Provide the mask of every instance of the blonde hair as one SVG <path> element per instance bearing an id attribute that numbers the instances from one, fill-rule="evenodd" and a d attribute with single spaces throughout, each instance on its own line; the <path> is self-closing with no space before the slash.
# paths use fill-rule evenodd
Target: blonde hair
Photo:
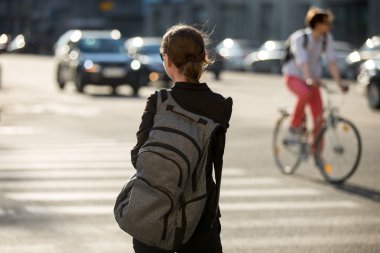
<path id="1" fill-rule="evenodd" d="M 212 61 L 208 57 L 208 53 L 206 49 L 205 42 L 206 35 L 199 30 L 191 26 L 183 24 L 177 24 L 168 29 L 163 38 L 161 45 L 161 53 L 165 53 L 179 70 L 187 78 L 189 82 L 199 82 L 205 69 Z"/>
<path id="2" fill-rule="evenodd" d="M 334 19 L 334 16 L 331 10 L 329 9 L 323 9 L 313 6 L 311 7 L 310 7 L 305 17 L 305 25 L 310 27 L 313 29 L 317 23 L 321 23 L 327 20 L 328 22 L 332 23 Z"/>

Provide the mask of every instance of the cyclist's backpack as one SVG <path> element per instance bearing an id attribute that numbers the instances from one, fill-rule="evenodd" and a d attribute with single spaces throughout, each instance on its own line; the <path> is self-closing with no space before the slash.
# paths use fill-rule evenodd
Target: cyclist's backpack
<path id="1" fill-rule="evenodd" d="M 282 65 L 286 64 L 288 62 L 294 58 L 294 54 L 291 51 L 291 42 L 290 37 L 292 36 L 289 36 L 285 43 L 285 51 L 284 56 L 282 60 Z M 308 36 L 305 29 L 302 29 L 303 35 L 303 48 L 305 48 L 306 49 L 308 45 Z M 323 35 L 322 48 L 322 52 L 325 52 L 327 47 L 327 34 Z"/>
<path id="2" fill-rule="evenodd" d="M 169 90 L 161 90 L 157 95 L 157 108 L 153 126 L 147 140 L 139 151 L 136 166 L 137 173 L 131 177 L 118 196 L 115 204 L 114 215 L 121 229 L 140 241 L 150 246 L 165 250 L 176 250 L 190 239 L 200 219 L 207 200 L 206 181 L 206 167 L 211 138 L 220 125 L 205 117 L 190 112 L 180 107 L 172 97 Z M 214 170 L 217 186 L 217 198 L 219 198 L 221 171 Z"/>

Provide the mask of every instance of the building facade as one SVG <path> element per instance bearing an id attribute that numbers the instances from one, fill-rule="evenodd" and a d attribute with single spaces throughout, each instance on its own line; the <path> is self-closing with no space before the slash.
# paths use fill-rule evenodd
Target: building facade
<path id="1" fill-rule="evenodd" d="M 165 31 L 168 26 L 179 22 L 183 22 L 193 24 L 205 24 L 208 30 L 213 31 L 213 35 L 216 40 L 220 40 L 227 37 L 248 39 L 258 43 L 271 39 L 286 39 L 291 32 L 304 27 L 304 19 L 306 12 L 310 6 L 318 6 L 324 8 L 330 8 L 334 12 L 335 18 L 333 29 L 333 33 L 336 39 L 350 42 L 357 47 L 370 35 L 380 34 L 380 26 L 378 26 L 377 16 L 380 11 L 380 1 L 376 0 L 284 0 L 280 1 L 276 0 L 215 0 L 211 1 L 197 0 L 176 1 L 164 0 L 160 1 L 150 1 L 149 8 L 145 21 L 145 30 L 147 34 L 160 35 Z"/>
<path id="2" fill-rule="evenodd" d="M 285 39 L 293 31 L 303 27 L 305 13 L 311 5 L 332 9 L 336 18 L 334 22 L 333 33 L 336 39 L 350 42 L 357 47 L 369 36 L 380 34 L 380 27 L 377 20 L 377 16 L 380 11 L 380 0 L 374 0 L 215 0 L 211 1 L 197 0 L 66 0 L 0 0 L 0 34 L 5 33 L 12 35 L 23 34 L 36 53 L 51 53 L 53 44 L 62 33 L 69 29 L 119 29 L 123 35 L 127 37 L 139 35 L 144 36 L 162 36 L 170 25 L 178 23 L 201 24 L 207 33 L 212 33 L 212 38 L 216 41 L 221 40 L 227 37 L 249 39 L 255 44 L 259 44 L 269 39 Z"/>
<path id="3" fill-rule="evenodd" d="M 23 34 L 26 39 L 28 44 L 33 47 L 32 52 L 41 53 L 52 53 L 52 46 L 59 36 L 66 31 L 70 29 L 119 29 L 124 36 L 131 36 L 140 33 L 143 28 L 144 10 L 144 1 L 140 0 L 83 0 L 79 1 L 73 0 L 67 0 L 63 1 L 59 0 L 0 0 L 0 34 L 5 33 L 15 37 L 18 34 Z"/>

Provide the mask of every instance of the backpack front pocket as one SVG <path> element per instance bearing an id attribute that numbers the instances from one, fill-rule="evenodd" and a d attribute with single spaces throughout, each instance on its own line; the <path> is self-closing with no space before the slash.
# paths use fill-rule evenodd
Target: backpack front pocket
<path id="1" fill-rule="evenodd" d="M 184 235 L 184 241 L 188 241 L 190 237 L 191 237 L 197 226 L 202 214 L 203 213 L 198 210 L 203 210 L 207 200 L 207 194 L 204 194 L 197 197 L 186 202 L 183 207 L 182 212 L 182 223 L 187 225 L 185 230 L 186 232 Z"/>
<path id="2" fill-rule="evenodd" d="M 140 178 L 137 178 L 131 191 L 128 205 L 123 212 L 126 217 L 125 224 L 126 231 L 135 238 L 147 244 L 153 244 L 167 239 L 168 227 L 174 221 L 169 220 L 169 215 L 172 211 L 173 207 L 173 201 L 172 199 L 165 189 L 151 185 L 148 181 Z"/>

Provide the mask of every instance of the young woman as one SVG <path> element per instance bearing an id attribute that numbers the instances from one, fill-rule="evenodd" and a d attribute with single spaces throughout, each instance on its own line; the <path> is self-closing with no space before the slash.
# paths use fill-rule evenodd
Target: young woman
<path id="1" fill-rule="evenodd" d="M 232 98 L 226 98 L 212 91 L 207 84 L 200 81 L 206 67 L 210 62 L 206 49 L 203 34 L 195 28 L 187 25 L 179 24 L 170 28 L 163 37 L 161 48 L 161 54 L 166 72 L 175 84 L 169 91 L 174 99 L 180 106 L 189 111 L 210 118 L 224 127 L 215 134 L 211 144 L 211 154 L 206 166 L 207 174 L 207 203 L 197 227 L 191 239 L 177 252 L 184 253 L 195 253 L 199 252 L 218 253 L 222 253 L 222 247 L 220 237 L 221 226 L 219 221 L 220 211 L 215 215 L 215 211 L 217 207 L 216 186 L 212 176 L 212 168 L 216 166 L 221 168 L 223 161 L 223 156 L 225 144 L 225 137 L 232 111 Z M 152 94 L 148 99 L 139 129 L 137 133 L 137 144 L 131 151 L 132 162 L 135 166 L 138 152 L 141 147 L 147 139 L 154 122 L 154 118 L 156 111 L 157 98 L 156 94 Z M 168 251 L 158 250 L 150 247 L 139 241 L 134 238 L 133 243 L 135 253 L 163 253 Z"/>

